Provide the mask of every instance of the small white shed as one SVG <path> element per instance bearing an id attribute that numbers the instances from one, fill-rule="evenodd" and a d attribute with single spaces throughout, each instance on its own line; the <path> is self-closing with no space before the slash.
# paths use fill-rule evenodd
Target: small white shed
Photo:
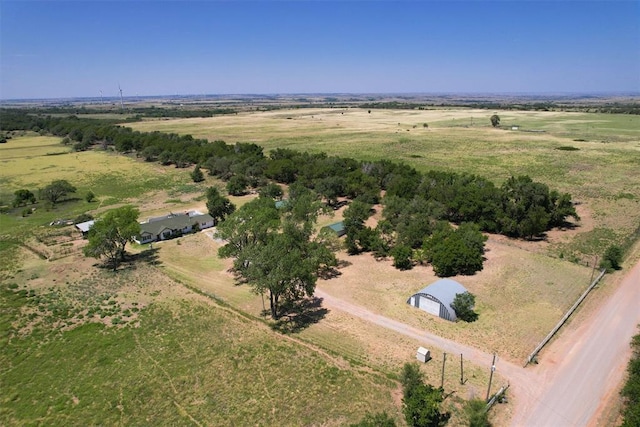
<path id="1" fill-rule="evenodd" d="M 417 351 L 416 356 L 417 360 L 424 363 L 428 362 L 431 358 L 430 354 L 430 350 L 427 349 L 423 347 L 419 347 Z"/>

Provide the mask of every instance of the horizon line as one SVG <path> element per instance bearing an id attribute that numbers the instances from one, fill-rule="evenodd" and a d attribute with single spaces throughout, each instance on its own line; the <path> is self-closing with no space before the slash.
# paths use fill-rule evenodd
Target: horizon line
<path id="1" fill-rule="evenodd" d="M 288 97 L 311 96 L 413 96 L 436 96 L 440 97 L 447 96 L 471 96 L 478 97 L 519 96 L 527 97 L 542 96 L 560 96 L 564 97 L 573 96 L 592 96 L 596 97 L 617 96 L 640 97 L 640 91 L 607 91 L 602 91 L 515 91 L 493 92 L 456 91 L 428 92 L 268 92 L 240 93 L 172 94 L 138 95 L 123 96 L 123 99 L 132 100 L 154 98 L 175 98 L 214 97 L 218 98 L 249 97 Z M 0 103 L 13 102 L 58 101 L 103 100 L 120 99 L 120 95 L 106 96 L 95 96 L 46 97 L 34 98 L 0 98 Z"/>

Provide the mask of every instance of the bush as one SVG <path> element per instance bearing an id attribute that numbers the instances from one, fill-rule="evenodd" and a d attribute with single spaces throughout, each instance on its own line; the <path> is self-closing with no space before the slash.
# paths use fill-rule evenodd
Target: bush
<path id="1" fill-rule="evenodd" d="M 93 220 L 94 219 L 92 215 L 87 213 L 82 213 L 84 214 L 81 214 L 74 219 L 74 224 L 77 224 Z"/>
<path id="2" fill-rule="evenodd" d="M 492 427 L 488 419 L 488 413 L 486 408 L 487 404 L 483 400 L 479 399 L 474 399 L 467 402 L 464 409 L 465 414 L 467 418 L 468 426 L 473 427 Z"/>
<path id="3" fill-rule="evenodd" d="M 96 196 L 95 195 L 92 191 L 88 191 L 86 195 L 85 196 L 85 200 L 89 203 L 93 202 L 94 201 Z"/>
<path id="4" fill-rule="evenodd" d="M 197 182 L 201 182 L 204 181 L 204 176 L 201 170 L 199 165 L 196 165 L 195 169 L 192 171 L 191 176 L 192 180 L 197 183 Z"/>
<path id="5" fill-rule="evenodd" d="M 600 268 L 603 269 L 603 268 L 610 272 L 614 270 L 619 270 L 622 268 L 621 265 L 623 254 L 622 250 L 619 246 L 615 245 L 610 245 L 607 249 L 600 263 Z"/>
<path id="6" fill-rule="evenodd" d="M 458 318 L 466 322 L 475 322 L 478 318 L 478 314 L 474 310 L 475 300 L 475 296 L 468 292 L 463 292 L 465 293 L 460 293 L 455 296 L 451 306 L 454 310 Z"/>
<path id="7" fill-rule="evenodd" d="M 394 260 L 393 266 L 398 269 L 403 270 L 407 270 L 412 268 L 412 262 L 411 260 L 412 250 L 409 246 L 399 245 L 393 248 L 390 253 Z"/>
<path id="8" fill-rule="evenodd" d="M 621 391 L 621 395 L 624 400 L 624 407 L 622 411 L 623 422 L 622 427 L 640 426 L 640 335 L 636 335 L 632 340 L 631 344 L 632 350 L 632 357 L 627 367 L 628 377 L 626 383 Z"/>

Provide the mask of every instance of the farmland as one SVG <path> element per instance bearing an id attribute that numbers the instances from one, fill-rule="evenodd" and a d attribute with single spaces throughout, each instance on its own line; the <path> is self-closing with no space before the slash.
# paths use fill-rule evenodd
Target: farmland
<path id="1" fill-rule="evenodd" d="M 497 112 L 501 118 L 501 129 L 490 127 L 489 117 L 493 112 L 482 110 L 458 109 L 410 111 L 398 110 L 326 109 L 301 109 L 295 110 L 243 113 L 235 116 L 143 122 L 128 125 L 137 130 L 158 130 L 229 142 L 254 142 L 268 149 L 285 148 L 344 156 L 365 160 L 388 159 L 404 162 L 422 171 L 437 170 L 472 173 L 488 178 L 499 184 L 512 175 L 527 175 L 563 192 L 569 192 L 577 202 L 584 206 L 581 216 L 593 219 L 593 223 L 587 224 L 569 242 L 562 238 L 550 242 L 545 249 L 550 255 L 579 258 L 596 255 L 598 247 L 624 239 L 636 230 L 640 219 L 640 145 L 637 135 L 640 130 L 640 117 L 631 115 L 514 111 Z M 517 131 L 511 130 L 513 124 L 519 126 Z M 566 151 L 562 147 L 571 147 L 576 150 Z"/>
<path id="2" fill-rule="evenodd" d="M 238 286 L 228 270 L 231 261 L 217 259 L 219 244 L 204 232 L 160 244 L 152 250 L 138 245 L 129 250 L 139 258 L 114 274 L 98 268 L 76 250 L 60 250 L 83 245 L 69 232 L 61 243 L 45 237 L 53 232 L 45 224 L 56 218 L 89 212 L 95 215 L 128 202 L 139 207 L 143 218 L 189 207 L 205 210 L 202 194 L 208 185 L 224 186 L 212 177 L 197 185 L 189 180 L 190 169 L 165 167 L 110 152 L 94 151 L 71 153 L 54 138 L 28 134 L 1 146 L 3 201 L 19 188 L 38 188 L 55 179 L 67 179 L 78 187 L 78 198 L 91 189 L 98 197 L 98 201 L 70 200 L 50 211 L 40 207 L 27 218 L 15 212 L 2 215 L 2 327 L 11 337 L 1 355 L 0 384 L 9 390 L 1 404 L 0 419 L 6 424 L 37 422 L 62 425 L 67 419 L 82 419 L 94 424 L 169 423 L 339 425 L 358 420 L 365 412 L 385 410 L 400 420 L 397 374 L 403 362 L 411 360 L 418 342 L 332 309 L 318 322 L 291 336 L 272 331 L 261 318 L 262 301 L 245 286 Z M 443 322 L 406 305 L 406 297 L 436 279 L 430 266 L 417 266 L 411 271 L 396 271 L 389 260 L 376 260 L 369 255 L 338 254 L 343 263 L 338 277 L 320 281 L 318 286 L 327 293 L 412 326 L 473 346 L 519 363 L 588 285 L 595 257 L 609 244 L 631 239 L 640 221 L 640 121 L 637 116 L 554 112 L 499 112 L 502 126 L 498 130 L 490 127 L 488 110 L 448 109 L 419 111 L 339 109 L 303 109 L 254 112 L 203 119 L 152 120 L 125 125 L 143 131 L 173 132 L 206 139 L 258 143 L 267 149 L 290 148 L 370 160 L 383 159 L 406 162 L 422 171 L 433 169 L 479 174 L 499 184 L 511 175 L 524 174 L 574 196 L 582 220 L 566 230 L 551 230 L 543 241 L 525 241 L 490 235 L 483 272 L 459 279 L 477 298 L 478 323 L 468 324 Z M 462 398 L 485 394 L 487 370 L 468 364 L 466 385 L 459 386 L 459 372 L 448 370 L 443 384 Z M 59 254 L 51 262 L 12 242 L 18 237 L 42 253 Z M 439 382 L 439 365 L 432 363 L 423 368 L 431 384 Z M 453 424 L 462 423 L 457 414 L 460 398 L 453 397 L 448 408 L 454 412 Z M 320 225 L 341 219 L 343 209 L 320 219 Z M 83 363 L 77 379 L 66 376 L 78 360 Z M 231 197 L 238 206 L 256 196 Z M 28 373 L 39 369 L 47 375 L 32 377 Z M 433 348 L 436 361 L 443 354 Z"/>

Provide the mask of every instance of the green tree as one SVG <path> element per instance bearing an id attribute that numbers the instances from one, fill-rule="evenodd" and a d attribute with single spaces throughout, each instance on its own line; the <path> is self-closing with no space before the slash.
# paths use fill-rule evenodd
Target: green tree
<path id="1" fill-rule="evenodd" d="M 337 176 L 330 176 L 316 181 L 314 188 L 317 192 L 325 198 L 328 205 L 334 207 L 337 205 L 339 197 L 345 196 L 346 192 L 346 181 L 343 177 Z"/>
<path id="2" fill-rule="evenodd" d="M 13 203 L 14 207 L 22 206 L 28 204 L 33 204 L 36 202 L 36 198 L 34 194 L 30 191 L 26 189 L 21 189 L 14 192 L 15 197 Z"/>
<path id="3" fill-rule="evenodd" d="M 274 320 L 281 318 L 284 308 L 306 296 L 311 296 L 315 288 L 318 272 L 327 267 L 337 265 L 336 258 L 323 242 L 312 239 L 314 229 L 313 224 L 317 218 L 316 209 L 310 199 L 299 193 L 288 203 L 286 211 L 281 213 L 270 198 L 258 198 L 248 203 L 228 217 L 218 227 L 218 235 L 227 240 L 227 244 L 218 251 L 221 257 L 235 257 L 234 268 L 249 284 L 256 293 L 267 294 L 269 298 L 271 315 Z M 305 207 L 301 204 L 310 205 Z"/>
<path id="4" fill-rule="evenodd" d="M 466 322 L 473 322 L 477 320 L 478 314 L 474 311 L 475 301 L 475 296 L 467 291 L 467 292 L 456 294 L 452 303 L 451 302 L 451 306 L 454 310 L 458 318 Z"/>
<path id="5" fill-rule="evenodd" d="M 259 196 L 274 199 L 280 199 L 283 195 L 283 191 L 280 185 L 273 183 L 268 184 L 259 189 Z"/>
<path id="6" fill-rule="evenodd" d="M 200 168 L 200 165 L 196 165 L 196 166 L 192 172 L 190 173 L 191 177 L 194 182 L 200 182 L 204 181 L 204 176 Z"/>
<path id="7" fill-rule="evenodd" d="M 466 416 L 468 425 L 470 427 L 491 427 L 491 423 L 489 422 L 488 415 L 487 406 L 486 402 L 481 399 L 474 399 L 465 403 L 464 412 Z"/>
<path id="8" fill-rule="evenodd" d="M 152 145 L 153 146 L 148 146 L 144 148 L 140 154 L 144 159 L 147 162 L 151 162 L 156 160 L 160 154 L 161 150 L 158 146 Z"/>
<path id="9" fill-rule="evenodd" d="M 406 398 L 411 394 L 414 388 L 423 383 L 423 378 L 418 364 L 414 363 L 404 363 L 402 372 L 400 380 L 403 390 L 403 397 Z"/>
<path id="10" fill-rule="evenodd" d="M 490 117 L 491 126 L 496 127 L 500 124 L 500 117 L 496 114 L 495 114 Z"/>
<path id="11" fill-rule="evenodd" d="M 268 293 L 271 316 L 274 320 L 278 320 L 282 314 L 281 307 L 313 295 L 317 279 L 317 275 L 321 268 L 336 263 L 333 254 L 324 246 L 311 240 L 308 232 L 302 227 L 290 221 L 285 221 L 281 231 L 269 234 L 266 243 L 248 246 L 239 255 L 237 259 L 241 274 L 248 282 L 256 293 Z"/>
<path id="12" fill-rule="evenodd" d="M 113 267 L 114 271 L 117 270 L 119 263 L 124 260 L 126 254 L 125 249 L 127 243 L 133 240 L 134 237 L 140 234 L 141 230 L 138 221 L 139 213 L 138 209 L 128 205 L 113 210 L 107 211 L 103 217 L 98 219 L 89 230 L 88 235 L 88 243 L 83 250 L 85 256 L 89 256 L 97 258 L 106 257 Z"/>
<path id="13" fill-rule="evenodd" d="M 430 385 L 424 383 L 421 373 L 417 364 L 413 363 L 406 363 L 403 367 L 403 371 L 401 375 L 401 383 L 403 387 L 403 410 L 407 424 L 410 426 L 421 427 L 436 427 L 443 426 L 449 418 L 449 413 L 440 413 L 440 406 L 444 399 L 443 390 L 434 388 Z"/>
<path id="14" fill-rule="evenodd" d="M 411 260 L 412 250 L 410 247 L 403 245 L 398 245 L 391 249 L 390 253 L 394 260 L 393 264 L 397 269 L 404 270 L 408 270 L 412 268 L 412 262 Z"/>
<path id="15" fill-rule="evenodd" d="M 618 270 L 622 268 L 621 263 L 622 263 L 623 253 L 622 249 L 616 245 L 610 245 L 606 250 L 600 263 L 600 268 L 603 268 L 610 272 L 614 270 Z"/>
<path id="16" fill-rule="evenodd" d="M 173 153 L 168 150 L 164 150 L 159 154 L 158 159 L 161 164 L 166 166 L 167 165 L 171 164 L 173 161 L 173 157 L 174 157 Z"/>
<path id="17" fill-rule="evenodd" d="M 461 274 L 470 275 L 482 270 L 483 266 L 484 243 L 486 239 L 475 224 L 465 223 L 461 224 L 457 230 L 453 230 L 447 223 L 440 223 L 439 229 L 426 239 L 423 247 L 427 259 L 431 264 L 436 274 L 440 277 L 447 277 Z"/>
<path id="18" fill-rule="evenodd" d="M 52 183 L 40 190 L 40 197 L 48 202 L 52 205 L 54 205 L 58 202 L 64 198 L 70 193 L 74 193 L 78 189 L 65 180 L 56 180 L 52 182 Z"/>
<path id="19" fill-rule="evenodd" d="M 239 175 L 233 175 L 229 180 L 226 187 L 227 191 L 230 195 L 236 196 L 240 196 L 245 195 L 248 184 L 246 177 Z"/>
<path id="20" fill-rule="evenodd" d="M 227 217 L 223 221 L 218 224 L 217 231 L 218 236 L 228 242 L 218 250 L 221 257 L 237 257 L 246 248 L 253 245 L 266 244 L 268 236 L 280 227 L 280 214 L 271 199 L 265 198 L 257 198 L 247 203 Z M 235 267 L 242 267 L 240 264 Z"/>
<path id="21" fill-rule="evenodd" d="M 348 252 L 351 254 L 356 254 L 366 249 L 369 235 L 366 230 L 365 223 L 366 219 L 371 215 L 371 205 L 358 201 L 353 201 L 344 212 L 344 220 L 345 230 L 347 234 L 346 242 Z"/>
<path id="22" fill-rule="evenodd" d="M 95 195 L 92 191 L 88 191 L 85 196 L 85 200 L 89 203 L 90 203 L 94 201 L 96 196 Z"/>
<path id="23" fill-rule="evenodd" d="M 206 204 L 209 214 L 214 218 L 214 224 L 216 224 L 235 211 L 235 205 L 232 204 L 229 199 L 221 195 L 218 189 L 214 187 L 209 187 L 206 192 Z"/>
<path id="24" fill-rule="evenodd" d="M 524 237 L 530 240 L 546 231 L 548 228 L 550 217 L 542 206 L 532 206 L 527 212 L 525 216 L 518 225 L 519 234 Z"/>
<path id="25" fill-rule="evenodd" d="M 628 364 L 627 369 L 628 376 L 626 382 L 621 391 L 621 395 L 624 402 L 624 406 L 622 410 L 622 414 L 623 420 L 622 427 L 635 427 L 640 426 L 640 334 L 633 337 L 631 344 L 632 350 L 632 356 Z"/>

